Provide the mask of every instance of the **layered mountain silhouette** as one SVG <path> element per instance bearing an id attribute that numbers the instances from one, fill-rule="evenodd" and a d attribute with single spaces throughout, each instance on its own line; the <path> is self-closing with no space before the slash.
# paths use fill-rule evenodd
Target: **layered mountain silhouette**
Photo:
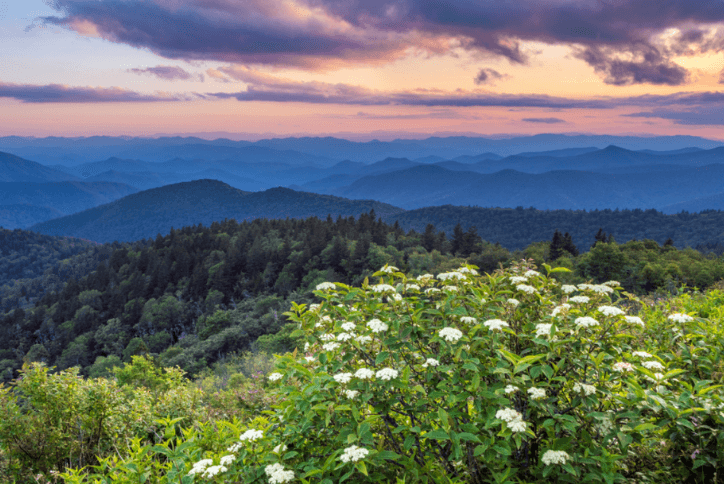
<path id="1" fill-rule="evenodd" d="M 217 180 L 201 180 L 171 185 L 144 191 L 123 198 L 82 212 L 34 225 L 29 230 L 50 235 L 68 235 L 100 242 L 131 241 L 167 234 L 170 229 L 199 224 L 208 225 L 215 221 L 234 218 L 239 221 L 261 218 L 288 218 L 354 216 L 374 210 L 381 216 L 389 216 L 403 211 L 399 208 L 374 201 L 354 201 L 331 196 L 297 192 L 286 188 L 275 188 L 260 192 L 244 192 Z"/>
<path id="2" fill-rule="evenodd" d="M 43 182 L 72 181 L 79 180 L 79 177 L 45 166 L 33 161 L 30 161 L 8 153 L 0 152 L 0 182 Z"/>

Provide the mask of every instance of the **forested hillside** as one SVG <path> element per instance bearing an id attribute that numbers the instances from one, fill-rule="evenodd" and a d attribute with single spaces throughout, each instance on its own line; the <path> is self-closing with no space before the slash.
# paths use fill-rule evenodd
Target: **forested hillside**
<path id="1" fill-rule="evenodd" d="M 178 366 L 194 374 L 229 353 L 258 347 L 273 351 L 290 349 L 295 344 L 283 330 L 289 301 L 306 302 L 317 283 L 331 281 L 357 284 L 387 262 L 415 275 L 442 272 L 467 261 L 487 272 L 524 257 L 573 270 L 559 277 L 566 282 L 618 280 L 627 291 L 639 293 L 674 292 L 683 284 L 705 289 L 724 277 L 724 259 L 648 240 L 617 244 L 610 234 L 594 233 L 596 245 L 589 251 L 577 248 L 569 234 L 558 234 L 513 253 L 498 245 L 483 241 L 474 229 L 453 228 L 450 238 L 430 224 L 420 233 L 384 223 L 372 213 L 350 218 L 260 220 L 238 223 L 233 220 L 172 230 L 169 235 L 130 244 L 96 246 L 45 270 L 40 277 L 17 282 L 3 301 L 4 316 L 0 316 L 0 373 L 8 380 L 24 361 L 43 361 L 60 369 L 79 365 L 87 375 L 98 375 L 140 353 L 156 354 L 165 366 Z"/>

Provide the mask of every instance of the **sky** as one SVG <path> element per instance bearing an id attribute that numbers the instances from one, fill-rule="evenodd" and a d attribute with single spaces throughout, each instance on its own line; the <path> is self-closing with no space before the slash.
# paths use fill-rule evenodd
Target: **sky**
<path id="1" fill-rule="evenodd" d="M 223 0 L 0 0 L 0 136 L 59 136 L 188 134 L 253 139 L 276 136 L 338 136 L 353 139 L 385 139 L 456 135 L 501 136 L 542 133 L 578 133 L 644 135 L 688 134 L 724 140 L 724 1 L 658 0 Z"/>

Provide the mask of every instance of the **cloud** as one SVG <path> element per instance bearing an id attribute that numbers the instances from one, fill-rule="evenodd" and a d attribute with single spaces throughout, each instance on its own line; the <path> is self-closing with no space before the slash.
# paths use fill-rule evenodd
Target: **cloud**
<path id="1" fill-rule="evenodd" d="M 148 74 L 164 80 L 197 80 L 203 83 L 204 79 L 203 74 L 196 75 L 192 74 L 180 67 L 174 66 L 157 66 L 143 69 L 137 68 L 128 69 L 128 72 L 139 74 Z"/>
<path id="2" fill-rule="evenodd" d="M 489 68 L 482 68 L 474 79 L 475 84 L 481 85 L 482 84 L 491 84 L 496 80 L 505 77 L 509 77 L 506 75 L 504 75 L 493 69 Z"/>
<path id="3" fill-rule="evenodd" d="M 145 102 L 176 101 L 192 99 L 188 96 L 168 96 L 144 94 L 115 87 L 109 88 L 79 87 L 71 87 L 57 84 L 41 85 L 36 85 L 5 83 L 0 83 L 0 98 L 12 98 L 27 103 L 93 103 L 116 102 Z"/>
<path id="4" fill-rule="evenodd" d="M 562 119 L 558 118 L 550 117 L 546 117 L 548 118 L 523 118 L 522 121 L 533 123 L 555 124 L 560 123 L 566 123 L 566 121 Z"/>
<path id="5" fill-rule="evenodd" d="M 85 35 L 95 35 L 111 41 L 148 49 L 168 59 L 213 60 L 252 65 L 269 65 L 319 70 L 358 65 L 381 65 L 407 56 L 454 54 L 461 49 L 478 56 L 499 56 L 517 64 L 526 64 L 532 53 L 521 47 L 525 41 L 536 41 L 554 45 L 568 45 L 611 85 L 648 84 L 680 85 L 688 80 L 687 71 L 672 61 L 675 56 L 724 51 L 724 31 L 719 25 L 724 19 L 724 1 L 663 0 L 655 4 L 642 0 L 585 1 L 495 0 L 480 2 L 464 0 L 230 0 L 52 0 L 51 5 L 60 15 L 44 18 L 46 22 L 67 27 Z M 492 77 L 486 71 L 482 82 Z"/>
<path id="6" fill-rule="evenodd" d="M 675 110 L 659 109 L 648 112 L 641 112 L 624 115 L 630 117 L 655 118 L 672 120 L 675 124 L 682 125 L 692 125 L 715 126 L 724 125 L 724 106 L 712 107 L 703 106 L 693 111 L 679 111 Z"/>

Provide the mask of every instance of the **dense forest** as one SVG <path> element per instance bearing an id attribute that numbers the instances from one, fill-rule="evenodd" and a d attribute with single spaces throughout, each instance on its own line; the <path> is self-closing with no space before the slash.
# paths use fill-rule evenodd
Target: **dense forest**
<path id="1" fill-rule="evenodd" d="M 194 375 L 229 353 L 256 348 L 282 352 L 293 347 L 283 314 L 293 302 L 307 302 L 316 284 L 329 280 L 358 285 L 383 264 L 390 263 L 413 275 L 445 271 L 467 261 L 486 273 L 524 257 L 573 270 L 557 277 L 566 282 L 618 280 L 631 293 L 675 292 L 683 285 L 704 289 L 724 278 L 724 259 L 689 249 L 679 250 L 669 241 L 662 245 L 650 239 L 617 244 L 614 236 L 600 228 L 592 234 L 593 246 L 576 246 L 570 233 L 555 232 L 515 253 L 482 239 L 474 226 L 464 230 L 459 223 L 448 236 L 429 223 L 421 232 L 403 230 L 399 224 L 386 224 L 373 211 L 358 218 L 257 220 L 240 223 L 230 220 L 172 230 L 170 234 L 135 243 L 95 246 L 60 260 L 55 266 L 32 265 L 12 287 L 4 286 L 0 324 L 0 375 L 8 381 L 25 361 L 41 361 L 60 369 L 79 366 L 86 375 L 101 375 L 137 354 L 155 354 L 165 366 L 177 366 Z M 31 260 L 43 236 L 15 230 L 12 261 Z M 2 259 L 3 267 L 16 267 Z"/>

